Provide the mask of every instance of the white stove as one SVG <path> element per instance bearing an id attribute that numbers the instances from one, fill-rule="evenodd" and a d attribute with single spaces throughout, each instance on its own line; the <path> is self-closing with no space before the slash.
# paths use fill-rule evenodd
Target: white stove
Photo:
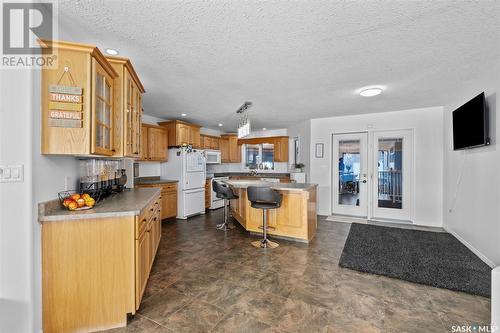
<path id="1" fill-rule="evenodd" d="M 220 181 L 229 180 L 229 177 L 214 177 L 210 183 L 211 199 L 211 203 L 209 209 L 212 210 L 220 208 L 224 206 L 224 200 L 216 197 L 216 193 L 214 191 L 212 187 L 212 181 Z"/>

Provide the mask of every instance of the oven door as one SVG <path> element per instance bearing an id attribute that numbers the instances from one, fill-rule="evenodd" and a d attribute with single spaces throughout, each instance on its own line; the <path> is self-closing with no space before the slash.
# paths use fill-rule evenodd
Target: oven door
<path id="1" fill-rule="evenodd" d="M 221 162 L 221 153 L 217 151 L 206 151 L 206 164 L 220 164 Z"/>

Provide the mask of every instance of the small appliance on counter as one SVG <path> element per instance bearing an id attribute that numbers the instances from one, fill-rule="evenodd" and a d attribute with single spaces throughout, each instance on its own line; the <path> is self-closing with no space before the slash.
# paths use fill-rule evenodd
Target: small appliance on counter
<path id="1" fill-rule="evenodd" d="M 88 193 L 97 196 L 102 199 L 104 197 L 123 191 L 127 182 L 126 169 L 122 166 L 122 161 L 118 160 L 86 159 L 82 159 L 80 162 L 80 174 L 79 193 Z"/>

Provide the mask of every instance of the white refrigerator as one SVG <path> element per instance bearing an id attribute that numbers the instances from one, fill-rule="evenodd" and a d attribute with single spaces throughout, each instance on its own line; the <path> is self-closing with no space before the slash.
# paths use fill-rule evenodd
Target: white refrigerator
<path id="1" fill-rule="evenodd" d="M 169 149 L 168 162 L 161 164 L 161 177 L 167 179 L 173 179 L 178 181 L 177 214 L 177 219 L 186 219 L 191 216 L 205 213 L 205 191 L 206 169 L 206 160 L 204 151 L 194 149 L 190 150 L 182 147 Z"/>

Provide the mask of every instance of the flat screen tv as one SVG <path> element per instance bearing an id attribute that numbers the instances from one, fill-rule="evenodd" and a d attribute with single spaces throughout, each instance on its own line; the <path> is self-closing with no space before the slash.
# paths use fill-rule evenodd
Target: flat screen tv
<path id="1" fill-rule="evenodd" d="M 454 150 L 466 149 L 488 145 L 490 144 L 488 129 L 489 131 L 488 117 L 484 92 L 483 92 L 472 99 L 457 109 L 453 113 L 453 140 Z"/>

